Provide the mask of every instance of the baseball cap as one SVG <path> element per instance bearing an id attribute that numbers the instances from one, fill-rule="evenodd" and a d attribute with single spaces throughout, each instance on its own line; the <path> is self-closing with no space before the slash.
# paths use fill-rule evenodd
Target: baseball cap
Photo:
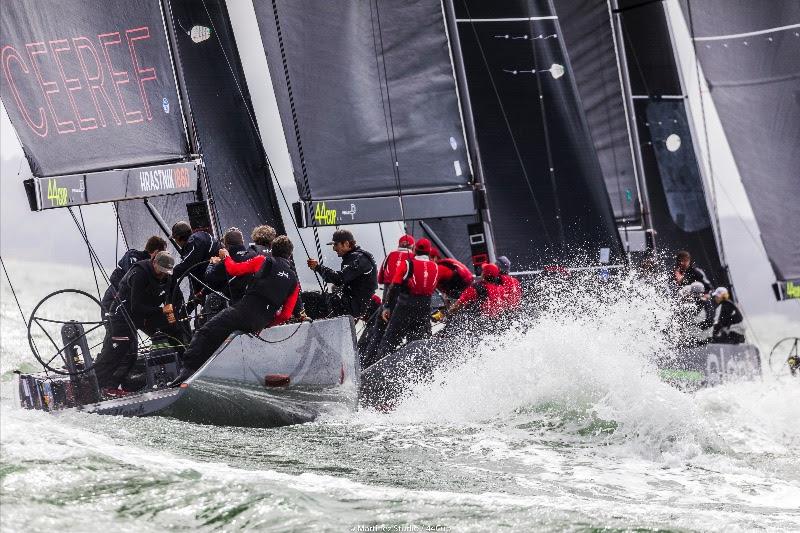
<path id="1" fill-rule="evenodd" d="M 482 272 L 482 277 L 492 277 L 496 278 L 500 276 L 500 268 L 496 264 L 486 263 L 481 266 Z"/>
<path id="2" fill-rule="evenodd" d="M 159 251 L 156 255 L 153 262 L 156 272 L 172 275 L 175 264 L 175 259 L 171 256 L 169 252 L 163 251 Z"/>
<path id="3" fill-rule="evenodd" d="M 717 288 L 713 290 L 711 294 L 713 298 L 714 297 L 717 297 L 725 295 L 729 293 L 728 289 L 724 287 L 717 287 Z"/>
<path id="4" fill-rule="evenodd" d="M 411 248 L 415 245 L 415 240 L 413 236 L 406 234 L 401 236 L 398 243 L 399 247 Z"/>
<path id="5" fill-rule="evenodd" d="M 509 259 L 505 256 L 498 256 L 495 264 L 499 267 L 501 273 L 506 274 L 510 272 L 511 267 L 511 263 Z"/>
<path id="6" fill-rule="evenodd" d="M 693 282 L 693 283 L 689 285 L 690 289 L 691 294 L 702 294 L 705 292 L 705 288 L 701 282 Z"/>
<path id="7" fill-rule="evenodd" d="M 422 238 L 417 241 L 414 249 L 416 254 L 423 254 L 427 255 L 430 254 L 432 247 L 431 241 L 425 238 Z"/>
<path id="8" fill-rule="evenodd" d="M 331 245 L 335 243 L 339 243 L 348 241 L 352 242 L 356 240 L 355 239 L 352 233 L 348 230 L 343 229 L 339 229 L 334 232 L 332 237 L 332 241 L 328 242 L 327 245 Z"/>

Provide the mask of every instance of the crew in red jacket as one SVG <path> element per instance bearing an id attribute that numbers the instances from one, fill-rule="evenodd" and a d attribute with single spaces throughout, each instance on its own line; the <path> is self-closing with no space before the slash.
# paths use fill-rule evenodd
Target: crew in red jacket
<path id="1" fill-rule="evenodd" d="M 519 304 L 509 300 L 507 293 L 503 286 L 499 267 L 494 264 L 484 264 L 482 268 L 482 275 L 481 279 L 465 290 L 461 295 L 459 299 L 449 310 L 448 314 L 453 315 L 463 310 L 484 318 L 497 318 L 517 308 Z"/>
<path id="2" fill-rule="evenodd" d="M 447 298 L 454 301 L 458 299 L 462 292 L 472 284 L 474 280 L 473 272 L 465 265 L 456 259 L 450 258 L 441 258 L 437 261 L 438 273 L 439 277 L 437 285 L 437 289 Z"/>
<path id="3" fill-rule="evenodd" d="M 384 299 L 383 319 L 387 322 L 386 330 L 380 341 L 376 355 L 378 360 L 392 352 L 397 348 L 404 337 L 409 342 L 431 336 L 431 297 L 436 287 L 438 279 L 438 269 L 436 264 L 430 260 L 431 242 L 424 238 L 417 241 L 414 252 L 416 256 L 407 258 L 397 269 Z M 370 364 L 374 361 L 366 361 Z"/>
<path id="4" fill-rule="evenodd" d="M 398 244 L 398 249 L 390 252 L 386 257 L 378 273 L 378 283 L 388 286 L 392 281 L 395 272 L 400 264 L 409 258 L 414 256 L 413 250 L 415 242 L 414 237 L 406 234 L 400 237 Z"/>
<path id="5" fill-rule="evenodd" d="M 498 256 L 496 263 L 500 270 L 500 277 L 502 282 L 502 286 L 506 293 L 506 299 L 510 308 L 515 309 L 519 307 L 522 297 L 522 290 L 521 285 L 518 279 L 510 275 L 511 263 L 509 259 L 505 256 Z"/>
<path id="6" fill-rule="evenodd" d="M 248 285 L 244 295 L 236 304 L 223 310 L 196 331 L 188 348 L 182 357 L 183 369 L 172 384 L 180 384 L 202 365 L 214 353 L 230 334 L 237 330 L 249 333 L 256 333 L 265 328 L 282 324 L 290 318 L 294 309 L 300 290 L 299 282 L 290 261 L 293 250 L 293 245 L 287 236 L 279 236 L 273 241 L 271 256 L 259 255 L 245 262 L 237 263 L 229 257 L 226 250 L 220 250 L 220 257 L 224 258 L 227 272 L 231 275 L 239 276 L 253 274 L 253 279 Z"/>

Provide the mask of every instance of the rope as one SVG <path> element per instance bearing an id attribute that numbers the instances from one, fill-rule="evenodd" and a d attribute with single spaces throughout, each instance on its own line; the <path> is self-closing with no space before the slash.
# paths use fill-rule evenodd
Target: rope
<path id="1" fill-rule="evenodd" d="M 13 296 L 16 303 L 22 319 L 27 329 L 28 323 L 26 319 L 12 282 L 9 275 L 4 262 L 1 255 L 0 257 L 0 263 L 4 272 Z"/>
<path id="2" fill-rule="evenodd" d="M 92 260 L 90 251 L 90 262 L 97 291 L 98 299 L 103 299 L 99 287 L 99 283 L 97 278 L 97 274 L 94 262 Z M 78 209 L 80 216 L 82 226 L 82 230 L 83 234 L 87 235 L 88 240 L 88 233 L 87 233 L 85 221 L 83 216 L 81 207 L 78 205 Z"/>

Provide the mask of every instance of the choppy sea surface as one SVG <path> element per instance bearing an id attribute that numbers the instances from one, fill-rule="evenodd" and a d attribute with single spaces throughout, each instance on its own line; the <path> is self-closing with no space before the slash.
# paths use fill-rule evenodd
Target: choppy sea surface
<path id="1" fill-rule="evenodd" d="M 84 414 L 53 415 L 16 408 L 14 368 L 35 369 L 18 309 L 3 278 L 0 305 L 0 530 L 5 531 L 303 531 L 590 531 L 623 530 L 721 531 L 800 531 L 800 380 L 766 371 L 763 380 L 729 384 L 689 394 L 662 383 L 650 360 L 665 348 L 661 333 L 667 312 L 648 284 L 634 282 L 602 295 L 572 294 L 566 304 L 545 306 L 521 328 L 479 344 L 475 356 L 438 374 L 435 382 L 412 389 L 394 413 L 332 412 L 314 423 L 274 429 L 199 426 L 161 417 L 127 419 Z M 94 282 L 85 270 L 67 267 L 16 266 L 12 277 L 26 313 L 48 292 L 67 286 L 94 290 Z M 75 309 L 76 319 L 89 311 Z"/>

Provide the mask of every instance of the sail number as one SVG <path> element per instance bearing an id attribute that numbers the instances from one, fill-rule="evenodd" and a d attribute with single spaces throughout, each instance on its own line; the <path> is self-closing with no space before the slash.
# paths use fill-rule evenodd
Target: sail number
<path id="1" fill-rule="evenodd" d="M 324 225 L 335 225 L 337 220 L 337 211 L 334 209 L 327 209 L 325 202 L 320 202 L 316 204 L 314 212 L 314 219 L 317 224 Z"/>
<path id="2" fill-rule="evenodd" d="M 48 182 L 47 199 L 51 201 L 51 206 L 58 207 L 67 205 L 68 201 L 68 191 L 66 187 L 59 187 L 56 179 L 49 179 Z"/>

